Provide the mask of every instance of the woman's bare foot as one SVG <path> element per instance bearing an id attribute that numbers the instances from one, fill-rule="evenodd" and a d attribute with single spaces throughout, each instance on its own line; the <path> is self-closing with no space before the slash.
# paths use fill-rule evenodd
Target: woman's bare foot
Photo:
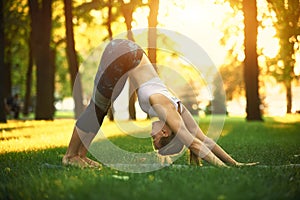
<path id="1" fill-rule="evenodd" d="M 102 167 L 102 165 L 98 162 L 91 159 L 87 157 L 80 157 L 82 160 L 86 162 L 89 166 L 93 168 L 97 168 L 101 169 Z"/>
<path id="2" fill-rule="evenodd" d="M 85 168 L 90 166 L 87 162 L 78 156 L 69 157 L 65 156 L 64 156 L 62 160 L 62 164 L 66 166 L 72 166 L 81 168 Z"/>

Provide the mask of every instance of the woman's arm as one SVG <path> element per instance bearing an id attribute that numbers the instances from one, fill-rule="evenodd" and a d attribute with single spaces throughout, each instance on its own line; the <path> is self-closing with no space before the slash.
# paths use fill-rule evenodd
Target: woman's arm
<path id="1" fill-rule="evenodd" d="M 182 143 L 186 146 L 197 155 L 212 164 L 219 166 L 226 166 L 218 157 L 214 155 L 206 145 L 200 140 L 192 135 L 187 128 L 182 118 L 168 98 L 161 94 L 155 94 L 150 97 L 150 102 L 161 121 L 165 121 L 172 131 L 178 136 Z"/>
<path id="2" fill-rule="evenodd" d="M 192 116 L 185 106 L 183 106 L 183 110 L 181 114 L 183 120 L 188 130 L 206 145 L 216 156 L 220 158 L 223 162 L 228 163 L 232 165 L 236 165 L 237 163 L 237 161 L 236 161 L 229 155 L 214 141 L 210 138 L 205 135 L 200 128 L 198 124 L 197 124 Z"/>

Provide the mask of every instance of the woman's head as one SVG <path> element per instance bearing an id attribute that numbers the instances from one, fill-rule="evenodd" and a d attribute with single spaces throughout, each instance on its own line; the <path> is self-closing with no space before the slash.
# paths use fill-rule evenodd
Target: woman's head
<path id="1" fill-rule="evenodd" d="M 165 122 L 161 121 L 156 121 L 152 123 L 152 131 L 151 135 L 153 139 L 153 145 L 156 150 L 158 150 L 158 153 L 162 155 L 172 155 L 180 153 L 184 147 L 184 146 L 175 136 L 175 134 Z"/>

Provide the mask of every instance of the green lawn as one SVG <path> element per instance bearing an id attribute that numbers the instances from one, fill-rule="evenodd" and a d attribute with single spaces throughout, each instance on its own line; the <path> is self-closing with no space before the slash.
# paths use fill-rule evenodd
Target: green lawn
<path id="1" fill-rule="evenodd" d="M 233 168 L 226 169 L 213 167 L 206 163 L 201 167 L 192 166 L 188 165 L 187 153 L 175 161 L 174 165 L 156 171 L 145 173 L 131 173 L 119 171 L 104 166 L 102 170 L 88 169 L 81 169 L 61 166 L 60 162 L 70 138 L 74 123 L 73 119 L 60 119 L 49 122 L 43 121 L 10 121 L 6 124 L 0 124 L 0 199 L 132 199 L 263 199 L 298 199 L 300 195 L 300 115 L 291 115 L 286 117 L 266 118 L 264 122 L 245 122 L 244 118 L 232 117 L 226 118 L 224 129 L 224 134 L 217 142 L 236 159 L 243 162 L 252 161 L 260 161 L 259 165 L 253 167 Z M 119 133 L 113 124 L 107 121 L 103 124 L 107 131 L 115 132 L 110 137 L 111 141 L 122 149 L 134 152 L 146 152 L 152 149 L 150 138 L 138 138 Z M 201 128 L 207 129 L 209 122 L 209 118 L 205 118 L 200 121 Z M 134 134 L 145 134 L 145 130 L 141 128 L 141 133 Z M 101 140 L 97 143 L 101 148 Z"/>

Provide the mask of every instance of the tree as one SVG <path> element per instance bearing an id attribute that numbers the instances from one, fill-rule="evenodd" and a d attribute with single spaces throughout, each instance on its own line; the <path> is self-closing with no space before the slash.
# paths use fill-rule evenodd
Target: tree
<path id="1" fill-rule="evenodd" d="M 31 104 L 31 95 L 32 79 L 33 63 L 32 46 L 32 39 L 31 41 L 32 36 L 32 32 L 31 31 L 28 41 L 29 50 L 28 53 L 28 66 L 26 74 L 26 84 L 25 95 L 24 102 L 23 113 L 26 117 L 29 113 L 29 108 Z"/>
<path id="2" fill-rule="evenodd" d="M 4 60 L 4 48 L 0 48 L 0 122 L 2 123 L 6 123 L 6 114 L 4 102 L 4 82 L 3 84 L 4 78 L 4 67 L 5 69 Z M 0 4 L 0 46 L 3 47 L 4 47 L 4 14 L 3 16 L 4 10 L 4 1 L 1 1 Z"/>
<path id="3" fill-rule="evenodd" d="M 258 82 L 258 77 L 259 73 L 256 47 L 257 41 L 257 30 L 258 26 L 257 17 L 257 13 L 256 0 L 243 0 L 244 24 L 245 22 L 244 35 L 245 33 L 244 43 L 245 49 L 244 72 L 244 76 L 246 96 L 247 105 L 246 106 L 246 111 L 247 115 L 246 119 L 249 121 L 255 120 L 262 121 L 262 118 L 260 110 L 260 100 L 258 90 L 259 87 Z"/>
<path id="4" fill-rule="evenodd" d="M 125 20 L 127 31 L 127 38 L 132 41 L 134 41 L 134 39 L 132 31 L 132 25 L 133 15 L 132 17 L 135 7 L 135 5 L 133 1 L 128 2 L 130 3 L 125 3 L 123 2 L 125 1 L 121 0 L 121 10 Z M 130 94 L 129 103 L 129 109 L 128 107 L 129 114 L 129 118 L 133 120 L 136 120 L 136 114 L 135 103 L 137 99 L 137 96 L 136 91 L 133 91 L 134 89 L 132 84 L 129 80 L 129 96 Z"/>
<path id="5" fill-rule="evenodd" d="M 156 28 L 158 23 L 157 19 L 159 6 L 159 0 L 149 0 L 148 3 L 148 5 L 150 9 L 148 19 L 148 57 L 150 61 L 154 67 L 157 72 L 157 68 L 156 64 L 157 60 L 156 58 L 157 54 L 156 48 L 157 44 L 157 32 Z"/>
<path id="6" fill-rule="evenodd" d="M 3 23 L 4 29 L 4 35 L 5 35 L 3 48 L 4 52 L 4 69 L 2 73 L 3 77 L 3 94 L 4 98 L 9 98 L 17 93 L 21 98 L 24 94 L 25 88 L 25 84 L 26 76 L 23 75 L 26 73 L 27 65 L 29 48 L 28 41 L 30 30 L 29 24 L 28 5 L 26 0 L 15 1 L 11 0 L 6 0 L 4 3 L 4 9 L 2 14 L 4 15 L 5 23 Z M 24 103 L 24 108 L 26 105 L 26 100 Z"/>
<path id="7" fill-rule="evenodd" d="M 127 38 L 132 41 L 134 41 L 132 30 L 133 12 L 135 11 L 136 7 L 143 5 L 142 1 L 136 0 L 131 0 L 130 2 L 126 3 L 125 4 L 123 0 L 120 0 L 121 7 L 121 11 L 124 17 L 127 30 Z M 136 103 L 137 97 L 136 91 L 133 91 L 134 89 L 132 84 L 130 82 L 129 85 L 129 93 L 130 97 L 129 102 L 129 118 L 135 120 L 136 118 L 135 101 Z"/>
<path id="8" fill-rule="evenodd" d="M 127 30 L 127 38 L 130 40 L 134 41 L 133 33 L 132 32 L 132 28 L 133 14 L 136 8 L 145 5 L 142 0 L 132 0 L 126 3 L 125 4 L 124 0 L 119 0 L 120 4 L 120 9 L 125 20 L 125 22 Z"/>
<path id="9" fill-rule="evenodd" d="M 52 120 L 54 113 L 54 70 L 51 65 L 50 48 L 51 29 L 52 21 L 51 17 L 52 15 L 52 0 L 44 0 L 40 1 L 36 0 L 28 0 L 30 17 L 31 18 L 32 38 L 32 46 L 34 61 L 36 65 L 37 69 L 36 78 L 36 100 L 35 119 L 40 120 Z"/>
<path id="10" fill-rule="evenodd" d="M 259 70 L 257 58 L 258 58 L 257 51 L 257 40 L 258 26 L 257 15 L 256 0 L 230 0 L 229 2 L 236 16 L 238 16 L 242 13 L 244 16 L 244 30 L 242 30 L 238 24 L 230 24 L 230 28 L 226 27 L 224 31 L 225 35 L 220 41 L 224 46 L 229 44 L 227 44 L 228 37 L 240 37 L 240 33 L 243 32 L 244 37 L 244 54 L 245 58 L 243 62 L 243 73 L 246 97 L 246 110 L 247 116 L 246 118 L 248 121 L 255 120 L 261 121 L 262 119 L 260 108 L 259 86 Z M 242 44 L 235 40 L 234 44 L 230 44 L 230 49 L 228 54 L 232 61 L 232 63 L 226 63 L 225 66 L 231 65 L 235 66 L 235 69 L 239 69 L 239 67 L 242 56 L 238 53 L 238 49 L 241 49 Z M 238 85 L 239 88 L 236 90 L 233 88 L 224 88 L 233 91 L 241 91 L 242 88 Z M 227 1 L 221 0 L 216 0 L 216 2 L 220 3 L 224 3 Z M 230 16 L 235 18 L 234 22 L 238 19 L 234 16 Z M 232 96 L 231 94 L 227 96 L 230 98 Z M 230 18 L 225 20 L 231 21 Z"/>
<path id="11" fill-rule="evenodd" d="M 72 19 L 73 19 L 72 10 L 72 1 L 66 0 L 64 0 L 65 21 L 66 33 L 66 52 L 69 66 L 69 70 L 71 77 L 71 88 L 73 92 L 73 97 L 75 104 L 75 118 L 78 118 L 83 110 L 84 110 L 82 92 L 82 88 L 80 76 L 79 70 L 78 72 L 79 67 L 76 50 L 75 49 L 75 45 L 73 28 L 73 24 Z"/>
<path id="12" fill-rule="evenodd" d="M 113 34 L 111 25 L 113 20 L 113 16 L 112 12 L 113 4 L 112 0 L 108 0 L 108 16 L 106 24 L 107 28 L 108 34 L 109 39 L 112 40 L 113 38 Z"/>
<path id="13" fill-rule="evenodd" d="M 224 88 L 226 95 L 226 100 L 233 100 L 236 95 L 242 96 L 244 93 L 244 88 L 243 69 L 243 64 L 235 65 L 229 64 L 231 65 L 224 65 L 219 68 L 219 71 L 222 77 Z"/>
<path id="14" fill-rule="evenodd" d="M 25 73 L 27 66 L 26 61 L 27 63 L 28 50 L 27 41 L 29 33 L 29 25 L 28 6 L 26 0 L 17 1 L 9 0 L 4 1 L 4 9 L 3 13 L 5 21 L 4 26 L 4 36 L 5 34 L 4 47 L 3 45 L 5 55 L 4 60 L 5 65 L 4 72 L 4 98 L 12 97 L 13 93 L 19 93 L 22 97 L 24 89 L 23 87 L 25 81 L 23 73 Z"/>
<path id="15" fill-rule="evenodd" d="M 214 83 L 213 92 L 213 98 L 211 102 L 210 101 L 211 107 L 211 112 L 214 114 L 227 114 L 226 103 L 226 96 L 224 92 L 226 92 L 222 89 L 223 87 L 223 81 L 217 76 L 215 76 L 213 83 Z"/>
<path id="16" fill-rule="evenodd" d="M 300 25 L 299 27 L 300 19 L 300 4 L 299 0 L 279 1 L 271 0 L 267 0 L 270 7 L 276 14 L 277 22 L 275 22 L 275 27 L 277 30 L 277 35 L 279 39 L 280 43 L 280 49 L 278 57 L 276 59 L 273 70 L 270 68 L 271 73 L 276 79 L 278 81 L 283 83 L 286 89 L 287 113 L 291 113 L 292 105 L 292 92 L 291 85 L 292 81 L 295 77 L 294 70 L 295 60 L 294 53 L 295 55 L 294 45 L 299 42 L 299 38 L 298 41 L 296 37 L 300 35 Z"/>
<path id="17" fill-rule="evenodd" d="M 135 9 L 135 2 L 133 1 L 127 2 L 129 3 L 124 3 L 124 1 L 122 0 L 120 0 L 122 16 L 123 15 L 124 17 L 127 30 L 127 38 L 132 41 L 134 41 L 134 39 L 133 34 L 131 28 L 132 30 L 133 13 Z"/>
<path id="18" fill-rule="evenodd" d="M 113 34 L 111 26 L 113 17 L 112 12 L 112 6 L 113 8 L 112 0 L 108 0 L 108 16 L 106 24 L 107 28 L 108 34 L 109 39 L 112 40 L 113 38 Z M 108 111 L 108 117 L 110 121 L 113 121 L 114 120 L 113 109 L 113 105 L 111 105 Z"/>
<path id="19" fill-rule="evenodd" d="M 157 19 L 159 6 L 159 0 L 149 0 L 148 3 L 150 10 L 148 18 L 148 25 L 149 29 L 148 36 L 148 47 L 149 47 L 148 51 L 148 55 L 149 59 L 155 68 L 156 70 L 156 49 L 157 33 L 156 28 L 158 23 Z"/>

